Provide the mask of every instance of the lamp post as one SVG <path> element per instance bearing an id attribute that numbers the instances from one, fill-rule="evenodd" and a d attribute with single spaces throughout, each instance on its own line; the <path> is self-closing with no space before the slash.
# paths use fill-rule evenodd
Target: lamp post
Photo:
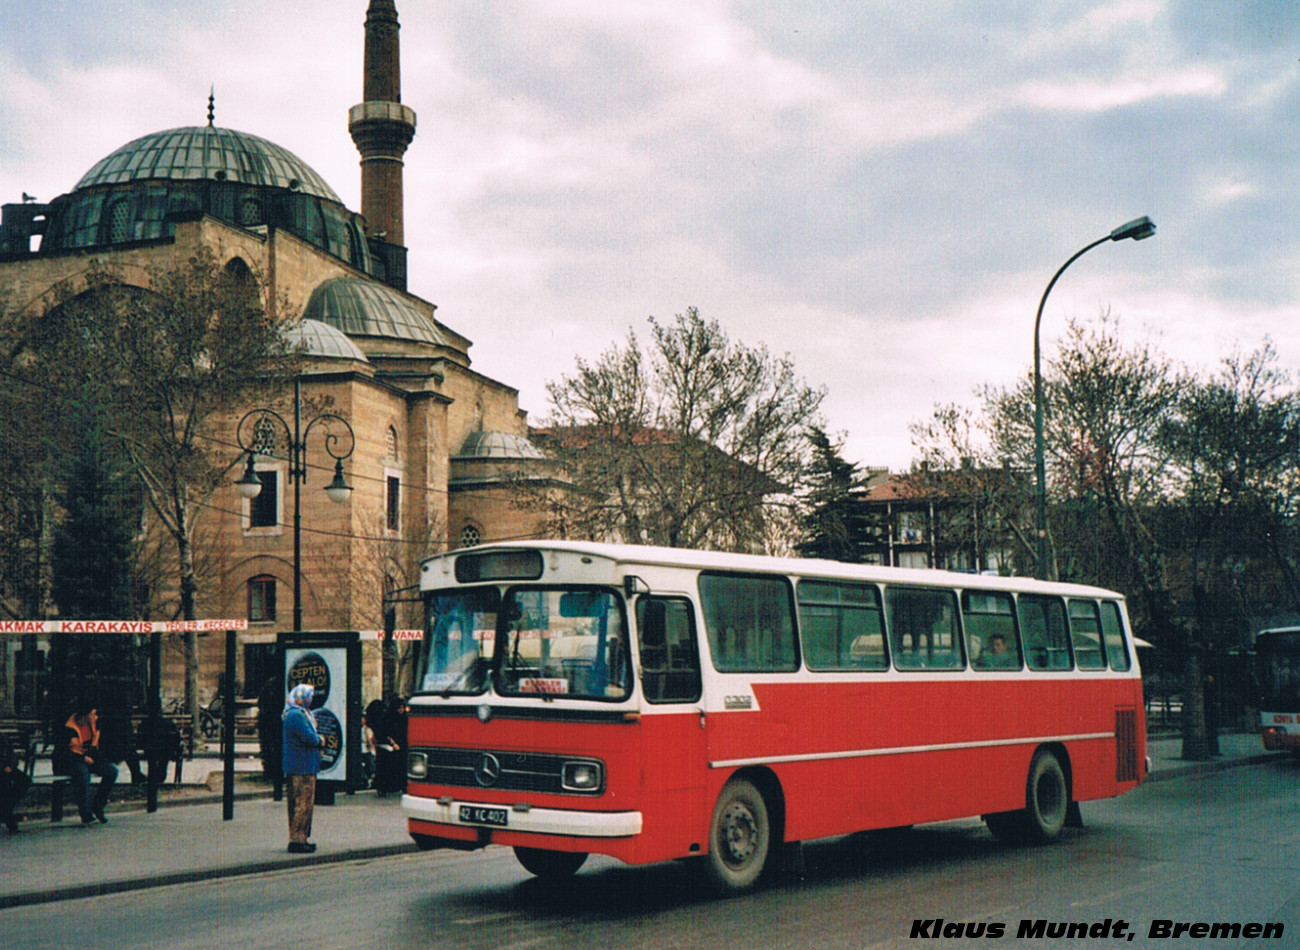
<path id="1" fill-rule="evenodd" d="M 301 417 L 301 378 L 295 376 L 293 427 L 279 414 L 267 407 L 253 409 L 242 417 L 237 428 L 237 439 L 241 448 L 249 454 L 243 476 L 234 484 L 241 497 L 251 500 L 261 492 L 262 484 L 254 469 L 255 455 L 272 456 L 278 428 L 282 429 L 288 442 L 289 477 L 294 487 L 293 545 L 293 631 L 302 631 L 301 562 L 301 488 L 307 477 L 306 452 L 308 435 L 318 426 L 323 426 L 324 448 L 335 461 L 334 478 L 324 489 L 331 502 L 343 503 L 350 497 L 351 487 L 344 478 L 343 463 L 355 449 L 355 433 L 343 417 L 333 413 L 323 413 L 312 418 L 303 428 Z M 346 433 L 346 451 L 340 451 L 339 445 L 344 433 L 330 430 L 339 425 Z"/>
<path id="2" fill-rule="evenodd" d="M 1040 330 L 1043 311 L 1048 295 L 1062 274 L 1074 261 L 1093 248 L 1107 241 L 1117 241 L 1128 239 L 1139 241 L 1155 235 L 1156 226 L 1149 217 L 1143 216 L 1117 227 L 1111 232 L 1080 249 L 1059 268 L 1048 283 L 1038 306 L 1034 327 L 1033 364 L 1036 485 L 1037 531 L 1036 546 L 1036 575 L 1043 580 L 1048 578 L 1048 559 L 1044 430 L 1044 416 L 1041 369 Z"/>

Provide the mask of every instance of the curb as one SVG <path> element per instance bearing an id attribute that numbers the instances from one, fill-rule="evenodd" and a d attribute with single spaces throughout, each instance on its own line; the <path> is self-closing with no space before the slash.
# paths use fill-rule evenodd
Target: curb
<path id="1" fill-rule="evenodd" d="M 407 844 L 380 846 L 292 857 L 280 857 L 226 867 L 194 869 L 149 876 L 0 896 L 0 909 L 54 902 L 77 898 L 94 897 L 179 884 L 253 875 L 290 867 L 343 863 L 348 861 L 372 859 L 419 851 L 412 842 Z"/>
<path id="2" fill-rule="evenodd" d="M 1194 774 L 1206 774 L 1234 768 L 1283 761 L 1276 752 L 1264 752 L 1259 754 L 1243 758 L 1237 758 L 1220 761 L 1195 762 L 1155 771 L 1146 777 L 1142 784 L 1172 779 Z"/>

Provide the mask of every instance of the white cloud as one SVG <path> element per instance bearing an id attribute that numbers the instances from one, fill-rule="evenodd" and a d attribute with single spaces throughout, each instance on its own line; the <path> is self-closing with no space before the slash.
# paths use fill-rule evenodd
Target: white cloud
<path id="1" fill-rule="evenodd" d="M 696 304 L 738 339 L 790 353 L 809 382 L 827 385 L 828 427 L 848 433 L 847 456 L 905 468 L 911 456 L 908 428 L 942 402 L 968 402 L 979 383 L 1010 384 L 1030 363 L 1033 312 L 1050 273 L 1083 244 L 1136 214 L 1151 213 L 1161 228 L 1152 242 L 1101 247 L 1063 277 L 1051 296 L 1045 339 L 1055 340 L 1065 315 L 1089 317 L 1110 305 L 1136 333 L 1155 333 L 1177 358 L 1210 365 L 1228 340 L 1250 349 L 1272 334 L 1286 366 L 1300 366 L 1299 314 L 1289 264 L 1300 251 L 1300 226 L 1291 221 L 1300 174 L 1289 132 L 1299 99 L 1293 53 L 1238 16 L 1230 29 L 1205 25 L 1156 0 L 1009 5 L 953 3 L 609 0 L 400 0 L 404 101 L 419 113 L 418 133 L 405 159 L 412 289 L 439 304 L 439 318 L 474 340 L 475 368 L 520 388 L 524 408 L 545 414 L 545 383 L 636 329 Z M 205 121 L 208 84 L 216 84 L 218 124 L 276 140 L 316 168 L 352 208 L 359 204 L 358 158 L 346 131 L 346 109 L 360 99 L 363 0 L 230 0 L 201 6 L 174 0 L 108 5 L 52 1 L 0 11 L 0 124 L 0 201 L 59 195 L 100 157 L 142 133 Z"/>

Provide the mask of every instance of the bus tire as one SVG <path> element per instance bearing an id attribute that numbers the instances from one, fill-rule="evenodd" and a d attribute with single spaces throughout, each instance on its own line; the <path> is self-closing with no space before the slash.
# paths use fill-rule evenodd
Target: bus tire
<path id="1" fill-rule="evenodd" d="M 569 852 L 545 850 L 516 846 L 514 850 L 517 859 L 526 870 L 537 877 L 546 880 L 555 880 L 573 876 L 586 861 L 588 854 L 584 852 Z"/>
<path id="2" fill-rule="evenodd" d="M 1024 813 L 1019 811 L 984 814 L 983 819 L 986 825 L 995 838 L 1006 843 L 1018 843 L 1024 840 L 1024 832 L 1025 822 Z"/>
<path id="3" fill-rule="evenodd" d="M 1065 826 L 1070 804 L 1070 794 L 1064 771 L 1056 755 L 1040 748 L 1031 761 L 1026 788 L 1026 807 L 1024 813 L 1024 830 L 1026 838 L 1031 842 L 1045 842 L 1056 838 Z"/>
<path id="4" fill-rule="evenodd" d="M 752 888 L 758 881 L 766 868 L 771 850 L 772 828 L 767 804 L 759 790 L 746 779 L 733 779 L 724 786 L 715 805 L 710 826 L 709 850 L 705 859 L 708 877 L 715 890 L 724 894 L 738 893 Z"/>

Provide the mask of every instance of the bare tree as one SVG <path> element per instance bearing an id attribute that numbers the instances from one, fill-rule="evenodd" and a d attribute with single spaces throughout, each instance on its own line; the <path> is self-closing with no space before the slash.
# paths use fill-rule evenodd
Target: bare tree
<path id="1" fill-rule="evenodd" d="M 541 434 L 543 443 L 559 458 L 573 488 L 559 497 L 552 490 L 546 498 L 553 534 L 682 547 L 752 550 L 770 548 L 773 525 L 788 533 L 788 510 L 809 454 L 808 429 L 815 424 L 823 394 L 797 378 L 789 357 L 773 358 L 763 346 L 750 347 L 731 341 L 716 321 L 705 321 L 693 307 L 666 325 L 650 317 L 651 343 L 646 352 L 633 332 L 623 347 L 614 346 L 592 364 L 578 359 L 576 372 L 548 385 L 553 415 Z"/>
<path id="2" fill-rule="evenodd" d="M 265 305 L 259 282 L 246 268 L 224 269 L 207 248 L 171 267 L 152 269 L 143 284 L 130 282 L 121 270 L 97 264 L 77 284 L 65 286 L 46 309 L 21 315 L 8 330 L 23 381 L 42 392 L 54 412 L 80 387 L 95 385 L 109 433 L 117 441 L 138 478 L 155 523 L 175 544 L 176 614 L 185 619 L 196 619 L 195 597 L 199 587 L 194 546 L 198 515 L 235 460 L 219 443 L 208 439 L 224 418 L 273 376 L 290 372 L 290 359 L 278 328 Z M 187 708 L 197 717 L 197 639 L 192 633 L 185 639 Z"/>

